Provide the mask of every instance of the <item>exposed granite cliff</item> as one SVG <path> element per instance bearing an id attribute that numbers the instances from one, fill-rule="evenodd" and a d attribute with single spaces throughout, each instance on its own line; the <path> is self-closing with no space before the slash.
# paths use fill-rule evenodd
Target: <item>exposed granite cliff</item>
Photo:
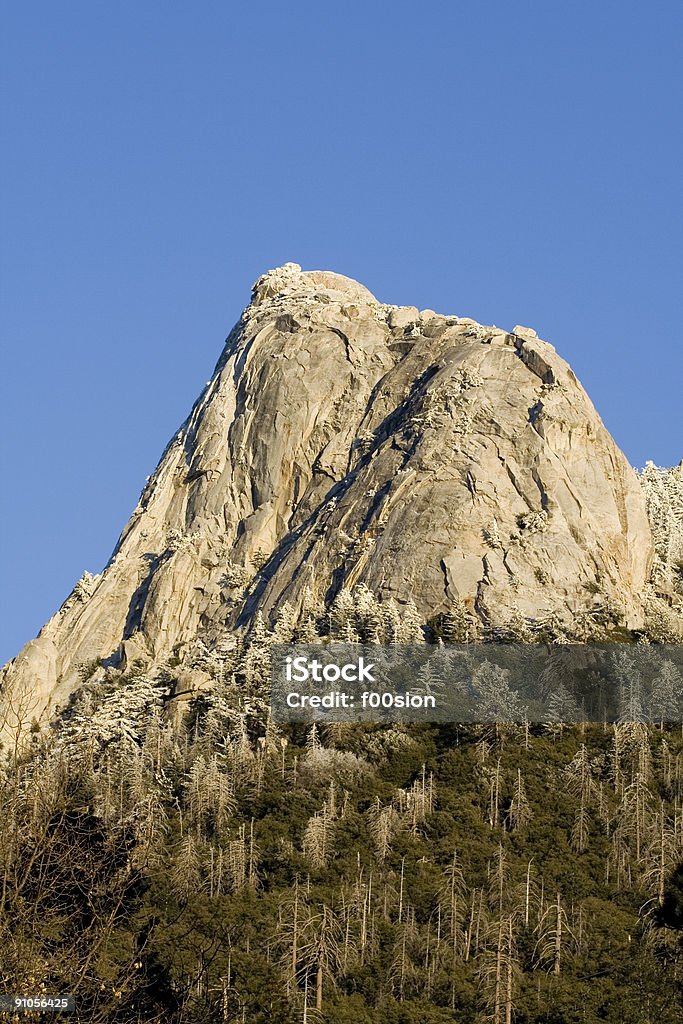
<path id="1" fill-rule="evenodd" d="M 514 611 L 532 620 L 553 615 L 569 623 L 606 600 L 625 626 L 638 628 L 643 618 L 642 597 L 652 558 L 652 537 L 637 476 L 613 441 L 569 366 L 529 328 L 508 332 L 463 318 L 379 303 L 362 285 L 335 273 L 302 271 L 293 263 L 266 273 L 255 285 L 252 300 L 229 337 L 212 378 L 150 478 L 105 570 L 98 577 L 84 576 L 60 610 L 5 671 L 5 686 L 33 693 L 38 709 L 63 701 L 79 680 L 79 666 L 95 659 L 180 656 L 199 631 L 211 637 L 233 624 L 248 625 L 259 608 L 270 617 L 284 601 L 300 604 L 307 587 L 317 586 L 329 601 L 340 588 L 364 581 L 380 598 L 414 599 L 425 619 L 460 602 L 482 621 L 502 624 Z"/>

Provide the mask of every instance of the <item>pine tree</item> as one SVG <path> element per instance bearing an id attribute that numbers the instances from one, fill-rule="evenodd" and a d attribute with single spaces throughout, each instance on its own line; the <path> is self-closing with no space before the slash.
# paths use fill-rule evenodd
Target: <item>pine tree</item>
<path id="1" fill-rule="evenodd" d="M 247 648 L 243 664 L 246 678 L 249 685 L 256 688 L 266 683 L 270 676 L 270 645 L 273 640 L 260 610 L 256 616 L 254 623 L 248 637 Z"/>
<path id="2" fill-rule="evenodd" d="M 666 590 L 680 590 L 683 582 L 683 462 L 671 469 L 658 468 L 653 462 L 648 462 L 641 476 L 656 554 L 653 570 L 653 582 Z"/>
<path id="3" fill-rule="evenodd" d="M 441 625 L 441 636 L 445 643 L 472 643 L 476 638 L 476 631 L 462 601 L 458 597 L 453 603 L 449 611 L 442 616 Z"/>
<path id="4" fill-rule="evenodd" d="M 486 946 L 480 956 L 479 975 L 481 993 L 492 1024 L 512 1024 L 514 1008 L 514 1000 L 520 967 L 516 954 L 514 935 L 514 916 L 506 913 L 491 923 L 488 928 Z"/>
<path id="5" fill-rule="evenodd" d="M 369 830 L 372 837 L 379 862 L 383 863 L 390 851 L 393 839 L 400 826 L 400 817 L 394 807 L 390 805 L 383 807 L 380 802 L 381 798 L 377 797 L 375 802 L 369 809 L 367 813 L 369 820 Z"/>
<path id="6" fill-rule="evenodd" d="M 272 635 L 272 643 L 279 644 L 289 644 L 293 642 L 296 635 L 297 616 L 290 602 L 285 602 L 278 611 Z"/>
<path id="7" fill-rule="evenodd" d="M 383 629 L 386 642 L 392 644 L 401 643 L 401 617 L 399 608 L 395 599 L 392 597 L 382 603 L 382 609 Z"/>
<path id="8" fill-rule="evenodd" d="M 322 1010 L 324 998 L 325 981 L 335 982 L 335 974 L 341 970 L 343 962 L 342 931 L 338 917 L 329 906 L 322 904 L 317 912 L 310 913 L 305 919 L 303 923 L 298 954 L 299 960 L 298 972 L 300 977 L 312 980 L 315 987 L 315 1007 L 317 1011 Z"/>
<path id="9" fill-rule="evenodd" d="M 186 901 L 200 890 L 202 884 L 201 873 L 201 863 L 200 852 L 195 838 L 191 832 L 187 832 L 181 840 L 175 853 L 172 875 L 174 886 L 182 900 Z"/>
<path id="10" fill-rule="evenodd" d="M 612 656 L 620 687 L 619 715 L 618 719 L 620 723 L 641 723 L 647 721 L 643 700 L 642 679 L 639 669 L 633 657 L 625 651 L 617 651 Z"/>
<path id="11" fill-rule="evenodd" d="M 418 934 L 414 918 L 411 914 L 406 914 L 404 920 L 399 919 L 399 926 L 397 930 L 397 938 L 394 944 L 389 976 L 398 995 L 398 1001 L 403 1002 L 406 996 L 409 984 L 414 981 L 417 974 L 416 966 L 413 957 L 413 947 L 418 944 Z"/>
<path id="12" fill-rule="evenodd" d="M 332 639 L 341 642 L 347 642 L 347 627 L 355 628 L 355 601 L 350 589 L 343 587 L 334 599 L 330 608 L 330 634 Z"/>
<path id="13" fill-rule="evenodd" d="M 401 624 L 398 642 L 407 645 L 421 645 L 425 640 L 425 634 L 422 619 L 412 598 L 410 598 L 406 603 L 401 612 Z"/>
<path id="14" fill-rule="evenodd" d="M 663 906 L 666 882 L 683 856 L 683 837 L 677 833 L 675 823 L 666 812 L 664 801 L 661 801 L 658 812 L 652 824 L 643 858 L 644 866 L 641 883 L 646 890 L 652 893 L 657 905 Z"/>
<path id="15" fill-rule="evenodd" d="M 573 850 L 578 853 L 584 852 L 587 847 L 590 830 L 590 821 L 589 808 L 593 799 L 595 787 L 590 760 L 586 746 L 582 744 L 577 753 L 564 771 L 568 791 L 579 800 L 579 806 L 572 830 L 570 842 Z"/>
<path id="16" fill-rule="evenodd" d="M 574 723 L 581 720 L 581 712 L 574 698 L 563 685 L 558 683 L 554 692 L 546 699 L 546 719 L 548 723 Z"/>
<path id="17" fill-rule="evenodd" d="M 439 892 L 439 924 L 448 932 L 448 967 L 452 978 L 451 995 L 451 1006 L 455 1006 L 455 993 L 454 980 L 459 959 L 466 959 L 467 933 L 468 890 L 464 875 L 458 863 L 456 850 L 454 851 L 451 863 L 444 871 L 444 880 Z"/>
<path id="18" fill-rule="evenodd" d="M 509 829 L 514 832 L 527 826 L 533 815 L 530 804 L 527 798 L 523 783 L 520 769 L 518 769 L 516 782 L 508 813 L 507 820 Z"/>
<path id="19" fill-rule="evenodd" d="M 321 643 L 321 638 L 316 618 L 312 614 L 308 614 L 296 631 L 296 642 L 302 644 L 310 644 L 314 645 Z"/>
<path id="20" fill-rule="evenodd" d="M 650 715 L 653 721 L 659 722 L 661 731 L 665 722 L 672 722 L 680 720 L 683 700 L 683 678 L 673 662 L 669 659 L 665 659 L 658 674 L 653 681 L 649 705 Z"/>
<path id="21" fill-rule="evenodd" d="M 367 585 L 362 583 L 354 587 L 351 597 L 353 606 L 351 616 L 345 617 L 342 613 L 341 618 L 342 627 L 339 631 L 339 638 L 346 642 L 353 642 L 356 635 L 362 643 L 378 644 L 384 642 L 384 613 L 383 608 Z M 338 611 L 336 618 L 340 619 Z"/>
<path id="22" fill-rule="evenodd" d="M 517 691 L 511 691 L 509 684 L 509 672 L 499 666 L 485 660 L 476 669 L 472 678 L 472 686 L 477 699 L 476 708 L 477 720 L 481 722 L 523 722 L 527 716 L 527 710 L 520 700 Z"/>
<path id="23" fill-rule="evenodd" d="M 536 962 L 556 975 L 560 974 L 567 943 L 572 937 L 566 912 L 562 903 L 561 896 L 557 891 L 555 901 L 548 905 L 540 920 L 536 930 L 538 938 L 534 952 Z"/>
<path id="24" fill-rule="evenodd" d="M 326 801 L 321 811 L 314 814 L 308 821 L 303 838 L 303 852 L 313 867 L 321 868 L 326 865 L 333 847 L 334 831 L 334 816 Z"/>

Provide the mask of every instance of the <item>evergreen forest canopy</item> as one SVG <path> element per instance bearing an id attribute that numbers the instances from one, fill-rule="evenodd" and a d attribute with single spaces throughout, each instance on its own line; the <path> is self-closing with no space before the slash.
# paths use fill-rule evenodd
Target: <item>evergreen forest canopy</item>
<path id="1" fill-rule="evenodd" d="M 102 1024 L 244 1022 L 391 1024 L 621 1022 L 671 1024 L 683 1020 L 683 731 L 680 724 L 633 722 L 568 727 L 558 720 L 524 725 L 275 727 L 268 713 L 270 643 L 343 641 L 417 643 L 459 641 L 569 642 L 580 639 L 657 643 L 675 637 L 676 596 L 681 592 L 680 516 L 672 523 L 666 474 L 652 466 L 645 481 L 657 549 L 649 627 L 641 636 L 625 636 L 606 605 L 572 635 L 559 622 L 527 622 L 513 612 L 505 629 L 485 629 L 462 606 L 423 624 L 414 606 L 379 601 L 362 585 L 325 608 L 313 584 L 298 616 L 284 606 L 272 628 L 259 618 L 248 636 L 236 631 L 217 645 L 197 640 L 190 661 L 210 684 L 185 694 L 178 664 L 106 669 L 84 665 L 82 684 L 48 733 L 34 727 L 31 744 L 5 748 L 0 777 L 2 908 L 0 915 L 0 991 L 34 995 L 75 994 L 78 1020 Z"/>

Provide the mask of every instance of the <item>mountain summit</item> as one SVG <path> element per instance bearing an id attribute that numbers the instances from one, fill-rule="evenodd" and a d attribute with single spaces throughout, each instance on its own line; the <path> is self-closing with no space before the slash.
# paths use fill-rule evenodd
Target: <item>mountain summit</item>
<path id="1" fill-rule="evenodd" d="M 380 303 L 364 286 L 333 272 L 305 272 L 292 262 L 263 275 L 254 286 L 252 300 L 230 334 L 210 382 L 160 459 L 103 573 L 83 576 L 59 611 L 4 671 L 5 680 L 33 693 L 40 709 L 61 704 L 78 684 L 84 664 L 99 660 L 111 666 L 139 658 L 180 663 L 198 637 L 210 645 L 235 626 L 249 628 L 259 611 L 270 621 L 286 603 L 296 615 L 313 592 L 328 605 L 342 589 L 364 584 L 382 601 L 414 602 L 423 621 L 457 609 L 483 628 L 503 627 L 513 617 L 530 624 L 551 620 L 571 628 L 601 612 L 623 628 L 638 629 L 643 623 L 643 594 L 654 556 L 642 486 L 566 362 L 529 327 L 506 331 L 462 317 Z"/>

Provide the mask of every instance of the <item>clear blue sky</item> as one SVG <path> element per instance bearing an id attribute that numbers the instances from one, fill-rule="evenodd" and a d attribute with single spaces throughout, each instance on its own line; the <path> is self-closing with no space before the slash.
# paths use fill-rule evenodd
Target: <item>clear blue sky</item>
<path id="1" fill-rule="evenodd" d="M 363 281 L 380 299 L 466 315 L 505 327 L 532 325 L 568 358 L 630 461 L 673 464 L 683 456 L 681 433 L 681 134 L 683 6 L 678 1 L 474 2 L 198 3 L 5 0 L 0 35 L 1 136 L 2 494 L 0 662 L 14 654 L 54 612 L 84 569 L 100 570 L 165 444 L 207 378 L 259 272 L 289 260 L 342 272 Z"/>

